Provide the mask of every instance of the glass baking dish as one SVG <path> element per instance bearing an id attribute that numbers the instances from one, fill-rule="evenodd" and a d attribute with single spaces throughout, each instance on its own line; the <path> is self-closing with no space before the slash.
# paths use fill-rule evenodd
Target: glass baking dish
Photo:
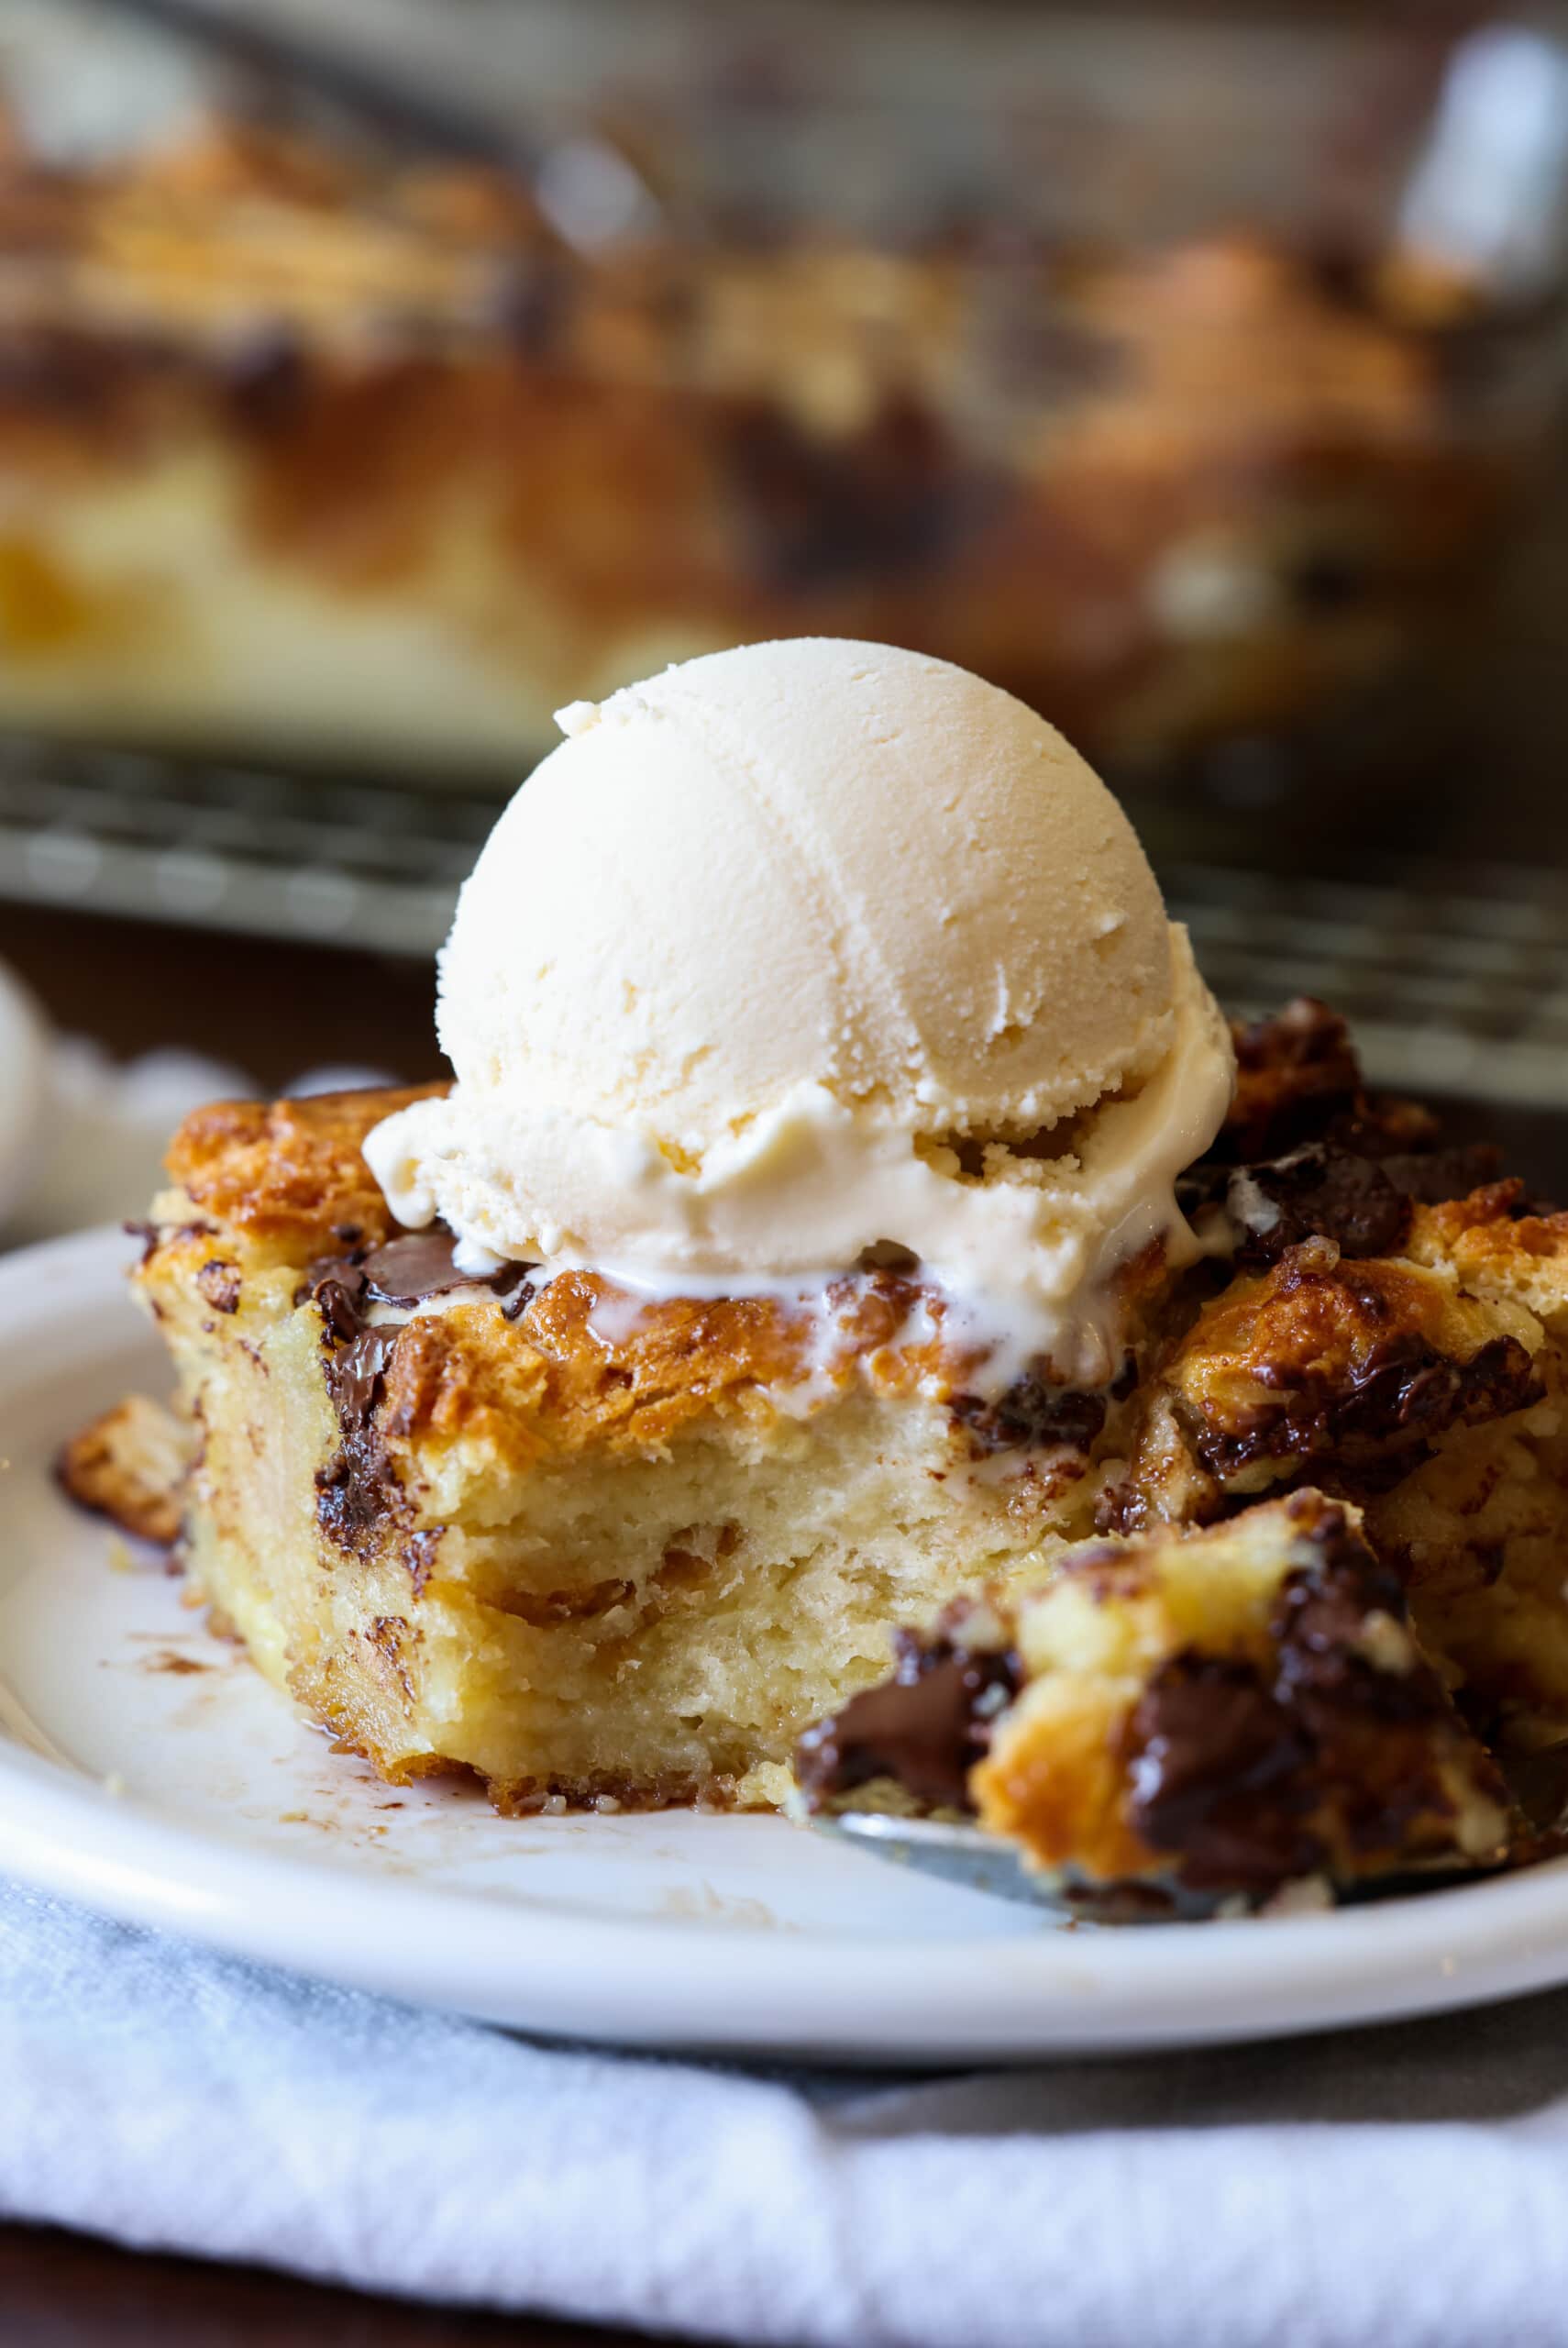
<path id="1" fill-rule="evenodd" d="M 290 33 L 293 78 L 98 7 L 0 1 L 0 76 L 10 124 L 0 162 L 0 725 L 112 742 L 485 783 L 507 781 L 552 737 L 551 712 L 692 652 L 779 633 L 864 634 L 949 656 L 1025 694 L 1131 790 L 1196 785 L 1245 809 L 1334 772 L 1415 772 L 1486 669 L 1509 569 L 1537 520 L 1560 397 L 1568 71 L 1551 20 L 1367 25 L 1357 15 L 867 5 L 743 11 L 531 0 L 452 10 L 357 0 L 334 14 L 325 73 L 316 13 L 280 0 L 250 16 Z"/>

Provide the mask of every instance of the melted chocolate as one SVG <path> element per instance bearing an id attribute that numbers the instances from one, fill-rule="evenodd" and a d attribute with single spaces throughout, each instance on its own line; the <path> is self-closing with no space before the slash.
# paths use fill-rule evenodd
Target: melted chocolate
<path id="1" fill-rule="evenodd" d="M 1419 1151 L 1384 1148 L 1386 1140 L 1409 1138 L 1402 1129 L 1389 1134 L 1358 1117 L 1334 1121 L 1323 1139 L 1307 1142 L 1281 1157 L 1232 1166 L 1217 1159 L 1198 1164 L 1180 1179 L 1177 1200 L 1190 1216 L 1208 1205 L 1221 1204 L 1237 1232 L 1233 1260 L 1242 1268 L 1264 1269 L 1307 1238 L 1331 1237 L 1347 1260 L 1397 1254 L 1408 1237 L 1415 1203 L 1434 1204 L 1464 1197 L 1496 1175 L 1499 1153 L 1486 1144 Z"/>
<path id="2" fill-rule="evenodd" d="M 404 1307 L 461 1287 L 486 1287 L 497 1294 L 507 1295 L 534 1267 L 508 1260 L 488 1275 L 463 1271 L 455 1260 L 456 1240 L 445 1224 L 436 1224 L 425 1230 L 392 1239 L 361 1257 L 357 1265 L 370 1299 Z"/>
<path id="3" fill-rule="evenodd" d="M 954 1417 L 966 1427 L 979 1450 L 989 1453 L 1014 1447 L 1046 1448 L 1065 1445 L 1086 1452 L 1102 1429 L 1107 1409 L 1105 1395 L 1051 1386 L 1032 1372 L 1017 1381 L 992 1403 L 970 1393 L 954 1396 L 950 1405 Z"/>
<path id="4" fill-rule="evenodd" d="M 1225 1184 L 1225 1206 L 1242 1235 L 1234 1256 L 1238 1265 L 1253 1269 L 1275 1263 L 1290 1247 L 1313 1235 L 1333 1238 L 1344 1257 L 1353 1259 L 1397 1253 L 1408 1235 L 1412 1216 L 1411 1200 L 1376 1160 L 1328 1149 L 1323 1144 L 1309 1144 L 1276 1161 L 1234 1169 Z"/>
<path id="5" fill-rule="evenodd" d="M 1424 1763 L 1424 1736 L 1455 1722 L 1452 1710 L 1432 1673 L 1419 1665 L 1406 1671 L 1379 1669 L 1361 1649 L 1369 1614 L 1406 1620 L 1402 1586 L 1351 1529 L 1342 1512 L 1303 1494 L 1291 1505 L 1320 1555 L 1285 1577 L 1270 1615 L 1272 1666 L 1186 1650 L 1170 1658 L 1152 1678 L 1129 1723 L 1129 1822 L 1151 1848 L 1178 1855 L 1181 1880 L 1192 1889 L 1236 1889 L 1259 1894 L 1320 1867 L 1331 1855 L 1312 1815 L 1331 1809 L 1354 1847 L 1396 1850 L 1408 1822 L 1426 1810 L 1446 1809 L 1447 1795 Z"/>
<path id="6" fill-rule="evenodd" d="M 345 1346 L 328 1356 L 326 1370 L 327 1387 L 346 1435 L 364 1429 L 380 1397 L 381 1384 L 400 1332 L 394 1325 L 362 1329 Z"/>
<path id="7" fill-rule="evenodd" d="M 347 1343 L 330 1343 L 328 1348 L 325 1379 L 338 1419 L 341 1439 L 337 1450 L 316 1475 L 318 1522 L 341 1546 L 353 1552 L 397 1502 L 400 1489 L 374 1427 L 374 1412 L 400 1331 L 395 1327 L 359 1328 Z"/>
<path id="8" fill-rule="evenodd" d="M 839 1713 L 808 1732 L 798 1747 L 796 1766 L 800 1783 L 813 1806 L 879 1778 L 891 1778 L 924 1803 L 936 1807 L 968 1808 L 967 1773 L 988 1747 L 992 1720 L 1018 1690 L 1022 1668 L 1013 1654 L 970 1654 L 944 1638 L 927 1641 L 904 1631 L 897 1638 L 898 1663 L 892 1680 L 853 1697 Z"/>
<path id="9" fill-rule="evenodd" d="M 1331 1821 L 1353 1849 L 1394 1852 L 1410 1818 L 1445 1812 L 1449 1796 L 1428 1763 L 1427 1737 L 1458 1726 L 1453 1710 L 1430 1669 L 1380 1670 L 1363 1651 L 1369 1613 L 1406 1621 L 1402 1586 L 1352 1529 L 1343 1510 L 1309 1492 L 1288 1503 L 1310 1557 L 1283 1578 L 1270 1615 L 1266 1656 L 1214 1655 L 1189 1646 L 1155 1670 L 1129 1720 L 1125 1743 L 1128 1822 L 1153 1851 L 1170 1855 L 1172 1881 L 1187 1893 L 1264 1895 L 1329 1863 Z M 1016 1654 L 970 1654 L 939 1628 L 926 1639 L 902 1634 L 893 1678 L 860 1695 L 801 1742 L 797 1777 L 813 1806 L 887 1777 L 925 1805 L 967 1809 L 967 1774 L 988 1747 L 994 1720 L 1019 1691 L 1023 1669 Z M 1487 1764 L 1474 1754 L 1478 1782 L 1485 1783 Z"/>
<path id="10" fill-rule="evenodd" d="M 400 1512 L 403 1495 L 375 1424 L 375 1413 L 400 1332 L 398 1324 L 370 1325 L 365 1315 L 374 1302 L 405 1307 L 459 1288 L 477 1285 L 513 1300 L 504 1309 L 513 1318 L 533 1292 L 527 1264 L 507 1262 L 489 1275 L 475 1276 L 459 1269 L 454 1259 L 455 1238 L 445 1224 L 400 1236 L 368 1251 L 354 1246 L 360 1235 L 355 1226 L 341 1226 L 337 1235 L 351 1252 L 314 1262 L 295 1293 L 295 1303 L 313 1298 L 322 1313 L 326 1380 L 342 1434 L 338 1449 L 316 1475 L 318 1520 L 330 1536 L 351 1554 L 363 1546 L 365 1536 Z M 438 1531 L 414 1535 L 405 1554 L 417 1595 L 430 1569 Z"/>
<path id="11" fill-rule="evenodd" d="M 407 1307 L 434 1296 L 466 1287 L 484 1288 L 507 1298 L 537 1267 L 507 1260 L 487 1274 L 464 1271 L 455 1260 L 456 1238 L 446 1225 L 437 1223 L 422 1231 L 403 1235 L 370 1250 L 357 1248 L 339 1257 L 321 1257 L 311 1265 L 294 1300 L 315 1297 L 335 1335 L 347 1341 L 362 1324 L 366 1304 L 378 1301 Z"/>
<path id="12" fill-rule="evenodd" d="M 1200 1413 L 1182 1412 L 1185 1430 L 1201 1465 L 1222 1483 L 1264 1458 L 1331 1456 L 1348 1445 L 1386 1444 L 1402 1435 L 1413 1444 L 1428 1442 L 1454 1424 L 1508 1414 L 1540 1400 L 1543 1386 L 1529 1357 L 1516 1338 L 1494 1336 L 1465 1362 L 1456 1362 L 1441 1354 L 1415 1331 L 1394 1328 L 1333 1377 L 1293 1368 L 1294 1384 L 1248 1412 L 1242 1423 L 1219 1428 Z M 1387 1310 L 1380 1292 L 1356 1283 L 1353 1274 L 1328 1274 L 1305 1264 L 1285 1275 L 1290 1279 L 1338 1278 L 1374 1322 Z M 1262 1362 L 1252 1372 L 1260 1387 L 1281 1386 L 1281 1372 Z M 1408 1452 L 1397 1462 L 1397 1473 L 1409 1467 Z"/>
<path id="13" fill-rule="evenodd" d="M 1179 1854 L 1187 1882 L 1259 1889 L 1314 1869 L 1320 1852 L 1298 1813 L 1310 1805 L 1295 1782 L 1310 1758 L 1311 1745 L 1253 1663 L 1187 1650 L 1170 1658 L 1153 1677 L 1131 1718 L 1128 1821 L 1152 1849 Z"/>
<path id="14" fill-rule="evenodd" d="M 296 1305 L 313 1298 L 321 1312 L 328 1337 L 337 1343 L 347 1343 L 358 1335 L 362 1325 L 362 1312 L 366 1300 L 366 1283 L 362 1273 L 351 1258 L 323 1257 L 312 1264 L 293 1299 Z"/>

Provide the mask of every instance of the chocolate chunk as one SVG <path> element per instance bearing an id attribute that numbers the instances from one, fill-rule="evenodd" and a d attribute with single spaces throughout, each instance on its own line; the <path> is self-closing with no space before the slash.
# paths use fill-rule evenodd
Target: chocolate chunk
<path id="1" fill-rule="evenodd" d="M 1434 1205 L 1463 1199 L 1497 1179 L 1501 1165 L 1501 1151 L 1492 1144 L 1474 1144 L 1435 1149 L 1430 1152 L 1389 1154 L 1381 1160 L 1384 1172 L 1404 1195 L 1417 1203 Z"/>
<path id="2" fill-rule="evenodd" d="M 342 1439 L 337 1451 L 316 1475 L 318 1521 L 325 1531 L 351 1555 L 359 1552 L 366 1538 L 398 1512 L 402 1492 L 373 1422 L 387 1368 L 401 1331 L 396 1326 L 361 1328 L 349 1343 L 329 1349 L 326 1365 L 326 1385 L 338 1418 Z"/>
<path id="3" fill-rule="evenodd" d="M 879 1778 L 891 1778 L 919 1800 L 936 1807 L 968 1808 L 967 1773 L 988 1747 L 992 1721 L 1012 1698 L 1021 1681 L 1021 1665 L 1013 1654 L 970 1654 L 944 1638 L 926 1640 L 903 1631 L 898 1634 L 896 1670 L 891 1680 L 855 1696 L 838 1714 L 807 1732 L 798 1748 L 796 1768 L 801 1788 L 814 1805 Z"/>
<path id="4" fill-rule="evenodd" d="M 1129 1722 L 1130 1822 L 1151 1848 L 1177 1855 L 1180 1879 L 1190 1888 L 1262 1892 L 1323 1866 L 1330 1853 L 1313 1817 L 1332 1815 L 1353 1847 L 1394 1851 L 1412 1817 L 1449 1809 L 1449 1796 L 1430 1762 L 1430 1740 L 1460 1725 L 1440 1684 L 1411 1645 L 1408 1668 L 1380 1668 L 1364 1650 L 1370 1617 L 1403 1626 L 1407 1609 L 1400 1582 L 1352 1529 L 1343 1511 L 1305 1492 L 1288 1504 L 1319 1556 L 1285 1577 L 1270 1614 L 1271 1663 L 1186 1651 L 1169 1659 L 1151 1681 Z M 1489 1767 L 1478 1751 L 1473 1756 L 1478 1784 L 1490 1792 Z"/>
<path id="5" fill-rule="evenodd" d="M 525 1294 L 528 1265 L 507 1263 L 478 1279 L 456 1267 L 453 1235 L 439 1224 L 369 1251 L 316 1260 L 295 1293 L 295 1303 L 314 1298 L 324 1318 L 326 1381 L 343 1434 L 338 1449 L 317 1475 L 317 1516 L 324 1529 L 350 1554 L 362 1547 L 364 1537 L 398 1513 L 403 1501 L 399 1482 L 374 1425 L 375 1409 L 400 1332 L 398 1325 L 369 1325 L 366 1308 L 376 1301 L 405 1306 L 466 1285 L 486 1286 L 502 1295 Z M 428 1560 L 412 1567 L 417 1593 Z"/>
<path id="6" fill-rule="evenodd" d="M 900 1243 L 880 1238 L 863 1248 L 856 1261 L 856 1268 L 864 1272 L 884 1271 L 899 1275 L 910 1275 L 918 1269 L 920 1259 L 914 1252 Z"/>
<path id="7" fill-rule="evenodd" d="M 392 1239 L 365 1256 L 359 1267 L 371 1299 L 404 1307 L 464 1286 L 484 1286 L 502 1294 L 509 1291 L 531 1267 L 508 1261 L 490 1274 L 477 1274 L 462 1270 L 455 1260 L 456 1241 L 450 1230 L 437 1223 L 425 1230 Z"/>
<path id="8" fill-rule="evenodd" d="M 1151 1678 L 1130 1720 L 1129 1822 L 1152 1849 L 1180 1855 L 1182 1878 L 1195 1888 L 1209 1885 L 1260 1892 L 1315 1868 L 1321 1850 L 1303 1822 L 1310 1800 L 1297 1782 L 1311 1755 L 1310 1744 L 1252 1661 L 1185 1651 L 1170 1657 Z"/>
<path id="9" fill-rule="evenodd" d="M 1273 1017 L 1233 1031 L 1239 1076 L 1235 1101 L 1212 1154 L 1231 1163 L 1253 1162 L 1278 1155 L 1306 1140 L 1321 1137 L 1334 1116 L 1353 1111 L 1361 1097 L 1361 1073 L 1344 1020 L 1313 998 L 1298 997 Z"/>
<path id="10" fill-rule="evenodd" d="M 1308 1237 L 1330 1237 L 1350 1259 L 1397 1254 L 1408 1237 L 1415 1203 L 1433 1204 L 1465 1196 L 1495 1177 L 1500 1154 L 1487 1144 L 1426 1150 L 1386 1146 L 1412 1139 L 1408 1123 L 1395 1111 L 1384 1121 L 1360 1114 L 1334 1120 L 1324 1141 L 1308 1142 L 1281 1157 L 1235 1166 L 1210 1159 L 1187 1169 L 1177 1184 L 1178 1203 L 1190 1218 L 1210 1206 L 1221 1205 L 1238 1234 L 1233 1260 L 1243 1268 L 1264 1268 Z"/>
<path id="11" fill-rule="evenodd" d="M 1330 1732 L 1331 1709 L 1352 1699 L 1358 1718 L 1388 1721 L 1420 1717 L 1434 1711 L 1434 1689 L 1423 1672 L 1378 1669 L 1361 1650 L 1369 1615 L 1378 1614 L 1402 1625 L 1408 1610 L 1400 1579 L 1351 1530 L 1342 1509 L 1323 1511 L 1312 1534 L 1322 1555 L 1313 1566 L 1295 1568 L 1283 1581 L 1270 1616 L 1270 1634 L 1275 1645 L 1275 1695 L 1297 1709 L 1320 1739 Z"/>
<path id="12" fill-rule="evenodd" d="M 969 528 L 978 501 L 944 427 L 918 401 L 890 399 L 863 429 L 835 438 L 810 432 L 771 403 L 746 404 L 734 417 L 723 447 L 739 505 L 750 529 L 757 566 L 772 586 L 800 592 L 908 570 L 955 544 Z"/>
<path id="13" fill-rule="evenodd" d="M 346 1340 L 356 1332 L 368 1302 L 384 1302 L 405 1307 L 462 1287 L 481 1287 L 508 1297 L 536 1267 L 507 1260 L 487 1274 L 461 1270 L 455 1259 L 456 1239 L 446 1224 L 436 1223 L 425 1230 L 402 1235 L 373 1249 L 313 1262 L 295 1297 L 296 1304 L 311 1295 L 318 1302 L 335 1335 Z"/>
<path id="14" fill-rule="evenodd" d="M 1274 1263 L 1291 1246 L 1310 1236 L 1332 1237 L 1345 1257 L 1355 1258 L 1396 1254 L 1409 1235 L 1411 1202 L 1385 1166 L 1368 1158 L 1331 1150 L 1321 1144 L 1308 1144 L 1283 1158 L 1234 1169 L 1225 1186 L 1225 1205 L 1242 1235 L 1235 1255 L 1238 1265 L 1256 1268 Z"/>
<path id="15" fill-rule="evenodd" d="M 1463 1196 L 1496 1177 L 1499 1155 L 1487 1145 L 1442 1146 L 1439 1120 L 1417 1102 L 1366 1093 L 1345 1022 L 1316 1000 L 1302 996 L 1275 1016 L 1233 1031 L 1238 1066 L 1237 1097 L 1208 1161 L 1189 1170 L 1181 1186 L 1187 1212 L 1224 1196 L 1223 1167 L 1236 1168 L 1253 1178 L 1298 1238 L 1307 1228 L 1339 1237 L 1346 1255 L 1384 1252 L 1401 1242 L 1402 1232 L 1382 1247 L 1373 1244 L 1382 1222 L 1394 1228 L 1389 1192 L 1408 1202 L 1434 1203 Z M 1243 1212 L 1238 1217 L 1253 1235 L 1255 1261 L 1267 1218 Z"/>
<path id="16" fill-rule="evenodd" d="M 348 1344 L 328 1355 L 326 1369 L 326 1385 L 346 1435 L 367 1425 L 400 1332 L 396 1325 L 361 1329 Z"/>
<path id="17" fill-rule="evenodd" d="M 351 1341 L 361 1328 L 363 1308 L 366 1301 L 366 1285 L 363 1274 L 350 1259 L 331 1257 L 318 1259 L 309 1267 L 304 1281 L 294 1292 L 293 1301 L 297 1305 L 311 1298 L 319 1305 L 329 1338 L 339 1344 Z"/>
<path id="18" fill-rule="evenodd" d="M 237 1265 L 222 1258 L 212 1258 L 200 1267 L 196 1275 L 197 1286 L 206 1301 L 217 1312 L 231 1314 L 237 1311 L 241 1290 L 240 1278 Z"/>
<path id="19" fill-rule="evenodd" d="M 1376 1473 L 1407 1473 L 1416 1449 L 1455 1424 L 1474 1424 L 1510 1414 L 1540 1399 L 1542 1382 L 1524 1346 L 1511 1336 L 1489 1338 L 1466 1360 L 1441 1354 L 1418 1329 L 1399 1326 L 1385 1290 L 1356 1265 L 1343 1263 L 1332 1240 L 1316 1236 L 1286 1250 L 1271 1277 L 1277 1300 L 1317 1289 L 1332 1323 L 1352 1320 L 1354 1335 L 1343 1349 L 1310 1358 L 1253 1361 L 1247 1379 L 1254 1394 L 1217 1414 L 1178 1394 L 1173 1407 L 1200 1467 L 1221 1484 L 1229 1484 L 1246 1468 L 1265 1459 L 1335 1460 L 1336 1474 L 1364 1490 Z M 1368 1459 L 1369 1445 L 1394 1445 L 1403 1436 L 1405 1446 L 1382 1463 Z"/>
<path id="20" fill-rule="evenodd" d="M 1107 1406 L 1104 1395 L 1049 1385 L 1032 1372 L 1017 1381 L 993 1402 L 969 1393 L 955 1396 L 949 1404 L 955 1418 L 965 1426 L 980 1450 L 990 1453 L 1015 1447 L 1043 1448 L 1065 1445 L 1087 1452 L 1103 1426 Z"/>
<path id="21" fill-rule="evenodd" d="M 396 1474 L 386 1456 L 374 1423 L 375 1408 L 400 1330 L 394 1326 L 359 1328 L 348 1344 L 328 1345 L 325 1378 L 338 1420 L 342 1438 L 337 1451 L 316 1475 L 318 1521 L 324 1531 L 349 1554 L 359 1554 L 365 1540 L 398 1512 L 403 1497 Z"/>

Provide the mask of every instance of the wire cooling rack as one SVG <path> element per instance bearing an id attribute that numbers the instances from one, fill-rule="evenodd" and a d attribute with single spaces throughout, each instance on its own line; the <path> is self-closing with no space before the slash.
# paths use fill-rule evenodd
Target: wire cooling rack
<path id="1" fill-rule="evenodd" d="M 425 958 L 444 937 L 458 889 L 496 815 L 497 800 L 470 792 L 295 775 L 15 738 L 0 739 L 0 898 Z M 1568 873 L 1508 865 L 1463 866 L 1404 858 L 1397 867 L 1361 863 L 1345 877 L 1267 874 L 1228 865 L 1164 860 L 1160 873 L 1174 912 L 1188 924 L 1201 966 L 1228 1009 L 1252 1016 L 1301 991 L 1321 996 L 1351 1018 L 1374 1081 L 1529 1107 L 1568 1108 Z"/>

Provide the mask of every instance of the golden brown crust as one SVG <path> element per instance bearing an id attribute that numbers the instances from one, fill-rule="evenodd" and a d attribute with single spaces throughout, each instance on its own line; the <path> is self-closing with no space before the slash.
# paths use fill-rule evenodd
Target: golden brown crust
<path id="1" fill-rule="evenodd" d="M 627 1313 L 627 1296 L 593 1274 L 568 1272 L 545 1286 L 513 1325 L 491 1304 L 460 1305 L 409 1322 L 391 1355 L 380 1428 L 388 1451 L 412 1464 L 424 1446 L 476 1442 L 508 1473 L 595 1449 L 649 1457 L 701 1422 L 773 1415 L 767 1389 L 794 1387 L 813 1372 L 828 1391 L 863 1371 L 884 1391 L 910 1393 L 926 1378 L 951 1383 L 966 1357 L 946 1356 L 935 1340 L 903 1348 L 896 1336 L 914 1294 L 908 1283 L 874 1277 L 856 1288 L 840 1324 L 842 1344 L 826 1364 L 812 1354 L 822 1336 L 815 1322 L 769 1299 L 669 1300 Z M 933 1320 L 940 1320 L 940 1299 L 931 1300 Z"/>
<path id="2" fill-rule="evenodd" d="M 922 1381 L 955 1390 L 974 1363 L 972 1349 L 942 1344 L 943 1301 L 891 1272 L 846 1279 L 830 1297 L 835 1330 L 825 1346 L 820 1322 L 771 1299 L 674 1300 L 643 1305 L 591 1273 L 564 1273 L 536 1292 L 515 1320 L 489 1299 L 413 1318 L 401 1333 L 388 1364 L 377 1432 L 391 1454 L 411 1461 L 425 1444 L 478 1443 L 508 1474 L 599 1446 L 614 1453 L 656 1453 L 699 1421 L 767 1412 L 766 1390 L 816 1379 L 825 1395 L 862 1374 L 885 1392 L 911 1393 Z M 365 1135 L 383 1116 L 446 1088 L 434 1085 L 403 1091 L 366 1091 L 276 1102 L 216 1103 L 188 1117 L 171 1146 L 168 1170 L 181 1188 L 180 1217 L 160 1231 L 143 1280 L 149 1293 L 191 1282 L 213 1312 L 233 1312 L 250 1266 L 304 1269 L 315 1261 L 381 1246 L 396 1228 L 360 1149 Z M 922 1336 L 907 1344 L 900 1334 L 923 1293 Z"/>
<path id="3" fill-rule="evenodd" d="M 180 1127 L 168 1153 L 168 1170 L 195 1208 L 276 1257 L 303 1268 L 315 1257 L 353 1245 L 378 1246 L 391 1235 L 394 1226 L 386 1202 L 360 1152 L 364 1137 L 379 1121 L 414 1102 L 442 1094 L 444 1084 L 396 1090 L 370 1089 L 282 1101 L 219 1102 L 196 1111 Z"/>
<path id="4" fill-rule="evenodd" d="M 1199 1315 L 1143 1395 L 1120 1528 L 1213 1516 L 1228 1498 L 1263 1490 L 1309 1465 L 1344 1490 L 1386 1479 L 1424 1456 L 1424 1445 L 1448 1430 L 1527 1408 L 1542 1390 L 1532 1362 L 1542 1340 L 1538 1324 L 1518 1307 L 1466 1297 L 1438 1272 L 1404 1260 L 1344 1261 L 1333 1242 L 1318 1238 L 1294 1246 L 1264 1278 L 1238 1279 Z"/>
<path id="5" fill-rule="evenodd" d="M 181 1531 L 185 1479 L 193 1447 L 189 1430 L 173 1413 L 145 1396 L 132 1395 L 94 1420 L 62 1448 L 56 1464 L 57 1478 L 70 1498 L 83 1508 L 106 1517 L 128 1534 L 163 1546 L 174 1543 Z"/>

